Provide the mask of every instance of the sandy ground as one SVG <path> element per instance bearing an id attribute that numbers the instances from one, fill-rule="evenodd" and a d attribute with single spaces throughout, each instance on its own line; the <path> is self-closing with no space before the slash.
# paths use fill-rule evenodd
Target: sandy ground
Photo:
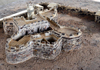
<path id="1" fill-rule="evenodd" d="M 37 58 L 33 58 L 23 63 L 15 65 L 11 65 L 7 63 L 6 64 L 5 57 L 5 49 L 4 49 L 6 38 L 2 28 L 0 30 L 0 70 L 100 70 L 100 50 L 99 52 L 100 48 L 100 24 L 98 24 L 91 20 L 88 19 L 91 19 L 84 16 L 78 16 L 80 15 L 75 16 L 72 16 L 65 14 L 59 14 L 58 17 L 59 21 L 58 19 L 59 24 L 67 26 L 73 26 L 78 27 L 82 30 L 83 34 L 82 37 L 82 41 L 83 41 L 81 46 L 83 47 L 78 50 L 73 51 L 69 52 L 62 52 L 56 59 L 51 61 L 47 60 L 45 60 Z M 22 2 L 13 2 L 13 3 L 3 7 L 1 5 L 0 7 L 1 11 L 0 9 L 0 17 L 2 17 L 16 12 L 22 10 L 26 8 L 26 6 L 27 5 L 23 4 L 27 2 L 27 0 L 25 2 L 22 0 L 20 1 Z M 72 6 L 77 5 L 81 7 L 82 5 L 83 4 L 85 8 L 91 7 L 91 8 L 88 8 L 91 10 L 93 6 L 93 9 L 95 9 L 95 12 L 97 8 L 100 8 L 100 7 L 99 3 L 91 2 L 91 0 L 66 0 L 66 2 L 63 1 L 65 0 L 57 0 L 57 1 L 55 0 L 55 2 L 66 3 L 68 5 L 70 4 Z M 51 1 L 49 0 L 42 0 L 45 1 Z M 38 2 L 40 1 L 38 0 L 37 0 Z M 76 4 L 73 4 L 74 3 Z"/>
<path id="2" fill-rule="evenodd" d="M 63 4 L 67 6 L 78 7 L 78 8 L 87 9 L 90 11 L 96 12 L 97 11 L 100 9 L 100 2 L 95 2 L 91 0 L 16 0 L 16 1 L 11 3 L 7 1 L 9 3 L 5 5 L 0 5 L 0 18 L 5 17 L 3 16 L 8 16 L 9 15 L 20 11 L 24 9 L 26 9 L 27 5 L 26 3 L 30 1 L 34 3 L 34 4 L 42 2 L 54 2 Z"/>

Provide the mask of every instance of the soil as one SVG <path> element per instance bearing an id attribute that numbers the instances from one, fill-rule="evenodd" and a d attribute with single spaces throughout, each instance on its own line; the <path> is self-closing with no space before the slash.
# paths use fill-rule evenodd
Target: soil
<path id="1" fill-rule="evenodd" d="M 9 3 L 4 5 L 0 4 L 0 18 L 2 18 L 2 17 L 10 15 L 23 10 L 26 10 L 27 6 L 27 3 L 30 1 L 35 4 L 37 3 L 44 2 L 54 2 L 62 4 L 66 6 L 76 7 L 76 8 L 89 9 L 87 10 L 95 12 L 98 11 L 100 8 L 100 2 L 97 2 L 94 0 L 95 1 L 91 0 L 17 0 L 11 3 L 7 1 Z"/>
<path id="2" fill-rule="evenodd" d="M 100 70 L 100 50 L 99 52 L 100 48 L 100 24 L 95 23 L 91 18 L 83 15 L 77 15 L 65 14 L 61 14 L 61 12 L 58 16 L 58 21 L 60 25 L 68 26 L 72 26 L 77 27 L 81 29 L 83 33 L 82 36 L 82 44 L 80 49 L 69 52 L 65 52 L 63 51 L 59 56 L 54 59 L 56 60 L 47 60 L 36 58 L 32 58 L 29 60 L 23 63 L 17 64 L 18 65 L 13 65 L 6 63 L 5 58 L 6 57 L 5 54 L 5 48 L 4 50 L 6 40 L 6 36 L 3 32 L 3 30 L 1 27 L 0 32 L 0 70 Z M 78 1 L 80 2 L 80 0 L 76 0 L 75 2 L 77 6 L 78 5 L 80 4 L 77 4 L 76 1 Z M 74 2 L 71 2 L 75 0 L 70 1 L 71 0 L 68 0 L 68 2 L 72 3 Z M 85 1 L 85 0 L 83 0 L 82 1 L 82 5 Z M 88 1 L 90 0 L 86 0 L 87 3 L 87 1 Z M 11 13 L 11 11 L 8 12 Z M 95 4 L 91 5 L 92 6 Z M 18 10 L 17 7 L 16 9 Z M 61 0 L 63 1 L 65 0 Z M 3 9 L 2 11 L 4 11 Z M 0 17 L 2 17 L 1 15 Z"/>

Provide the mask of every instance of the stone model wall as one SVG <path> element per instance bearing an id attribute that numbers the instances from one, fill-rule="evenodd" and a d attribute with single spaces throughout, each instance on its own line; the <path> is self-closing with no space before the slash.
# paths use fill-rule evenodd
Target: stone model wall
<path id="1" fill-rule="evenodd" d="M 5 50 L 6 50 L 6 61 L 11 64 L 15 64 L 23 62 L 33 57 L 36 57 L 44 59 L 49 59 L 49 60 L 53 59 L 58 56 L 61 52 L 61 50 L 69 51 L 74 50 L 79 48 L 81 44 L 81 36 L 76 37 L 72 38 L 68 38 L 63 36 L 63 34 L 53 30 L 51 31 L 49 31 L 45 33 L 45 36 L 48 36 L 52 34 L 56 36 L 57 37 L 58 37 L 57 41 L 51 43 L 47 42 L 48 43 L 44 42 L 41 43 L 41 40 L 38 40 L 38 38 L 42 37 L 41 36 L 40 34 L 32 35 L 31 34 L 31 38 L 29 39 L 32 39 L 25 44 L 27 45 L 19 45 L 19 50 L 16 50 L 16 48 L 11 46 L 11 48 L 9 48 L 9 45 L 8 45 L 11 40 L 12 40 L 11 38 L 7 39 L 7 42 Z M 37 38 L 37 39 L 36 41 L 35 38 Z"/>
<path id="2" fill-rule="evenodd" d="M 26 46 L 24 45 L 20 45 L 18 49 L 17 50 L 15 46 L 10 48 L 9 49 L 9 45 L 8 45 L 11 39 L 8 39 L 6 45 L 5 49 L 6 53 L 6 61 L 11 64 L 15 64 L 23 62 L 33 57 L 33 47 L 28 44 Z"/>
<path id="3" fill-rule="evenodd" d="M 45 43 L 42 42 L 41 44 L 41 41 L 37 40 L 39 37 L 41 37 L 41 33 L 40 34 L 32 35 L 33 34 L 45 31 L 46 30 L 50 27 L 50 25 L 48 21 L 47 21 L 41 20 L 43 21 L 39 21 L 35 23 L 32 23 L 21 26 L 18 26 L 19 30 L 17 34 L 13 36 L 9 39 L 7 40 L 6 49 L 5 47 L 6 55 L 6 61 L 11 64 L 15 64 L 23 62 L 33 57 L 36 57 L 44 59 L 49 59 L 49 60 L 53 59 L 60 54 L 62 50 L 69 51 L 76 49 L 78 49 L 80 47 L 81 43 L 81 34 L 82 34 L 81 31 L 80 31 L 76 29 L 73 30 L 76 30 L 78 34 L 75 36 L 71 37 L 71 36 L 61 32 L 57 31 L 57 30 L 55 27 L 54 30 L 49 31 L 50 33 L 51 34 L 52 34 L 57 37 L 57 40 L 56 41 L 51 43 L 49 41 L 48 43 L 46 39 L 45 39 L 47 43 L 43 42 Z M 21 36 L 25 36 L 26 35 L 30 35 L 32 38 L 32 36 L 37 38 L 37 39 L 31 38 L 30 37 L 30 41 L 29 41 L 24 45 L 19 45 L 17 49 L 15 46 L 10 46 L 9 48 L 9 42 L 13 39 L 15 40 L 21 37 Z M 57 28 L 61 28 L 61 26 L 57 23 L 53 25 L 58 26 Z M 47 36 L 50 34 L 48 33 L 43 33 Z M 52 18 L 49 19 L 52 20 Z M 72 27 L 71 29 L 73 29 Z M 80 33 L 78 33 L 79 31 Z"/>
<path id="4" fill-rule="evenodd" d="M 63 47 L 62 47 L 64 51 L 69 51 L 77 49 L 79 49 L 81 46 L 82 40 L 81 42 L 81 37 L 71 38 L 62 37 L 62 41 Z"/>
<path id="5" fill-rule="evenodd" d="M 14 39 L 18 39 L 16 38 L 26 35 L 24 34 L 29 34 L 27 35 L 32 34 L 39 32 L 41 32 L 47 30 L 50 26 L 49 22 L 45 20 L 41 20 L 43 21 L 37 21 L 39 22 L 27 24 L 23 26 L 19 26 L 19 30 L 17 34 L 14 36 L 11 37 Z"/>
<path id="6" fill-rule="evenodd" d="M 59 5 L 57 10 L 59 11 L 57 12 L 66 13 L 75 13 L 82 14 L 90 16 L 91 15 L 95 16 L 95 14 L 96 12 L 89 11 L 88 9 L 85 9 L 74 7 L 69 6 Z"/>
<path id="7" fill-rule="evenodd" d="M 60 54 L 62 45 L 62 40 L 59 40 L 59 41 L 53 44 L 46 44 L 34 43 L 33 48 L 33 54 L 36 58 L 37 57 L 44 59 L 53 59 L 58 55 Z"/>
<path id="8" fill-rule="evenodd" d="M 25 61 L 33 57 L 36 57 L 44 59 L 49 59 L 49 60 L 53 59 L 58 55 L 61 53 L 62 43 L 62 39 L 60 38 L 55 42 L 51 43 L 53 44 L 47 43 L 42 43 L 39 41 L 35 40 L 31 40 L 26 43 L 26 45 L 19 45 L 17 49 L 15 46 L 9 46 L 9 44 L 12 39 L 10 37 L 8 40 L 7 38 L 6 48 L 5 46 L 6 56 L 6 61 L 11 64 L 17 64 Z M 52 30 L 50 34 L 54 34 L 52 32 Z"/>
<path id="9" fill-rule="evenodd" d="M 100 16 L 98 15 L 96 15 L 95 18 L 95 22 L 100 23 Z"/>
<path id="10" fill-rule="evenodd" d="M 16 29 L 14 24 L 12 23 L 4 22 L 3 25 L 4 31 L 6 35 L 10 36 L 17 32 L 17 29 Z"/>

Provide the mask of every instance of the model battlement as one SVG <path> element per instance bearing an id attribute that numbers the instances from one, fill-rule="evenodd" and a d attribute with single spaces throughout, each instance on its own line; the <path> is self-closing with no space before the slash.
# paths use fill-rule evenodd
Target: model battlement
<path id="1" fill-rule="evenodd" d="M 51 32 L 50 31 L 49 32 L 43 33 L 42 34 L 35 34 L 35 35 L 27 35 L 20 39 L 14 40 L 14 39 L 9 39 L 7 40 L 7 44 L 6 47 L 7 49 L 12 49 L 10 52 L 12 52 L 12 50 L 13 50 L 13 52 L 17 52 L 19 48 L 20 49 L 21 46 L 23 46 L 24 47 L 27 46 L 29 43 L 31 43 L 31 41 L 36 43 L 41 43 L 42 44 L 50 45 L 50 44 L 52 45 L 55 43 L 59 40 L 60 36 L 59 37 L 53 34 L 52 31 Z M 17 50 L 14 49 L 14 46 Z M 8 45 L 8 46 L 7 45 Z M 33 46 L 34 46 L 34 45 Z M 14 51 L 15 50 L 15 51 Z"/>

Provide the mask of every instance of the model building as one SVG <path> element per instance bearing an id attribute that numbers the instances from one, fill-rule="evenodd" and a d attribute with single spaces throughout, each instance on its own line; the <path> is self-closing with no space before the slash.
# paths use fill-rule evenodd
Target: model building
<path id="1" fill-rule="evenodd" d="M 4 19 L 3 24 L 4 30 L 6 35 L 11 37 L 7 39 L 7 40 L 5 48 L 6 56 L 6 61 L 11 64 L 15 64 L 23 62 L 33 57 L 36 57 L 44 59 L 49 59 L 49 60 L 53 59 L 60 54 L 62 50 L 69 51 L 76 49 L 78 49 L 80 47 L 81 41 L 80 36 L 81 38 L 82 33 L 80 29 L 72 27 L 67 27 L 59 25 L 58 22 L 55 21 L 55 18 L 57 18 L 57 10 L 58 4 L 56 3 L 49 3 L 43 4 L 45 3 L 37 4 L 28 3 L 27 6 L 27 17 L 23 16 L 15 17 L 7 19 Z"/>

